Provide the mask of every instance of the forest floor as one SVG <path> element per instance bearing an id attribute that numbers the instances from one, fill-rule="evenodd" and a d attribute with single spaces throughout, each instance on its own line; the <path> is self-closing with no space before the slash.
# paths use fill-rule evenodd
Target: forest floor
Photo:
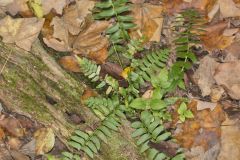
<path id="1" fill-rule="evenodd" d="M 167 1 L 153 0 L 129 0 L 131 4 L 131 14 L 137 27 L 128 31 L 131 39 L 140 39 L 140 35 L 144 35 L 146 38 L 141 46 L 146 49 L 169 47 L 172 54 L 168 65 L 171 66 L 176 58 L 174 39 L 175 34 L 174 21 L 181 11 L 191 8 L 198 10 L 202 15 L 205 22 L 203 26 L 204 34 L 200 36 L 201 43 L 191 45 L 193 53 L 197 56 L 197 60 L 193 65 L 184 75 L 185 90 L 178 89 L 172 94 L 190 99 L 188 105 L 194 117 L 180 121 L 177 113 L 172 113 L 172 121 L 165 124 L 166 128 L 174 128 L 172 132 L 179 146 L 183 147 L 186 159 L 197 160 L 240 160 L 240 34 L 240 0 L 171 0 Z M 97 1 L 83 0 L 0 0 L 0 35 L 4 44 L 12 44 L 16 47 L 30 52 L 33 44 L 39 38 L 42 45 L 61 67 L 78 80 L 82 77 L 81 70 L 75 58 L 76 55 L 90 59 L 101 65 L 105 73 L 111 75 L 121 81 L 126 80 L 126 70 L 128 63 L 121 55 L 109 54 L 108 49 L 111 43 L 105 33 L 106 29 L 114 23 L 114 19 L 106 20 L 92 20 L 92 11 Z M 7 109 L 0 94 L 0 160 L 28 160 L 33 159 L 37 160 L 46 159 L 53 160 L 67 148 L 55 134 L 51 126 L 46 126 L 32 117 L 25 116 Z M 80 115 L 69 112 L 68 117 L 72 124 L 79 125 L 84 121 Z M 6 56 L 4 65 L 0 65 L 0 81 L 11 56 L 10 52 Z M 83 96 L 88 98 L 94 95 L 91 84 Z M 165 146 L 156 145 L 152 147 L 167 152 L 171 149 Z M 151 89 L 144 91 L 143 96 L 148 97 Z M 55 103 L 54 99 L 47 96 L 49 103 Z M 145 51 L 136 53 L 137 57 L 145 54 Z M 176 109 L 181 104 L 177 103 L 171 107 Z M 139 160 L 134 157 L 128 160 Z"/>

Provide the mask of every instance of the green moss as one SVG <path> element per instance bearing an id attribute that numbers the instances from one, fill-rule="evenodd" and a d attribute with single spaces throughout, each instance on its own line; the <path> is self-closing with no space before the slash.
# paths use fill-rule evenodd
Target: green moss
<path id="1" fill-rule="evenodd" d="M 140 159 L 138 160 L 142 159 L 136 155 L 138 155 L 138 153 L 134 154 L 135 157 L 131 157 L 133 156 L 132 154 L 136 149 L 133 147 L 134 146 L 129 144 L 129 141 L 128 141 L 122 136 L 118 134 L 114 134 L 111 138 L 108 139 L 109 144 L 107 145 L 109 146 L 103 145 L 103 148 L 104 152 L 102 152 L 103 159 L 114 160 L 124 160 L 135 159 Z"/>
<path id="2" fill-rule="evenodd" d="M 39 101 L 37 101 L 36 97 L 32 97 L 28 95 L 23 93 L 20 98 L 21 98 L 22 102 L 22 109 L 28 113 L 29 113 L 33 115 L 35 116 L 33 117 L 37 117 L 35 118 L 44 122 L 48 122 L 53 120 L 53 118 L 49 113 L 48 109 L 43 106 L 45 105 L 40 104 Z"/>

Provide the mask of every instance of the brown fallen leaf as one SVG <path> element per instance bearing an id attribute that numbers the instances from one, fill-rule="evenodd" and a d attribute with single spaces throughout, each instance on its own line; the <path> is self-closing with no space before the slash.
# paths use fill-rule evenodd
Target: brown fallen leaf
<path id="1" fill-rule="evenodd" d="M 86 88 L 85 88 L 81 98 L 82 103 L 86 100 L 90 98 L 91 97 L 96 97 L 97 96 L 97 92 L 92 89 L 88 87 Z"/>
<path id="2" fill-rule="evenodd" d="M 237 7 L 233 0 L 219 0 L 218 3 L 220 7 L 220 12 L 223 18 L 232 17 L 240 17 L 240 8 Z"/>
<path id="3" fill-rule="evenodd" d="M 36 147 L 35 149 L 36 155 L 42 155 L 49 152 L 53 147 L 55 142 L 55 136 L 52 129 L 50 128 L 42 128 L 38 129 L 34 134 L 34 138 L 36 139 Z"/>
<path id="4" fill-rule="evenodd" d="M 198 102 L 193 100 L 188 106 L 188 108 L 190 108 L 194 114 L 194 119 L 190 119 L 184 122 L 181 127 L 182 130 L 174 136 L 183 147 L 186 148 L 190 149 L 190 148 L 199 146 L 203 147 L 206 152 L 208 150 L 220 142 L 221 133 L 221 129 L 220 127 L 222 123 L 225 119 L 225 115 L 223 110 L 222 109 L 221 105 L 218 104 L 212 111 L 210 109 L 206 109 L 199 111 L 197 111 L 197 106 Z"/>
<path id="5" fill-rule="evenodd" d="M 87 57 L 96 61 L 100 63 L 102 63 L 106 60 L 107 56 L 107 50 L 109 43 L 107 37 L 103 36 L 102 33 L 108 28 L 109 24 L 109 22 L 105 21 L 94 21 L 96 22 L 91 22 L 87 28 L 79 34 L 73 45 L 74 52 L 75 54 L 79 54 L 83 56 Z"/>
<path id="6" fill-rule="evenodd" d="M 142 36 L 140 34 L 139 36 L 139 31 L 146 37 L 146 41 L 154 41 L 159 42 L 160 40 L 162 28 L 163 19 L 162 14 L 162 10 L 163 10 L 162 6 L 153 5 L 146 3 L 143 4 L 137 4 L 133 5 L 132 10 L 132 16 L 133 16 L 135 20 L 134 22 L 137 26 L 136 29 L 132 29 L 130 32 L 130 36 L 134 39 L 137 39 Z"/>
<path id="7" fill-rule="evenodd" d="M 18 138 L 10 137 L 7 142 L 8 145 L 10 149 L 15 150 L 17 150 L 21 147 L 22 143 Z"/>
<path id="8" fill-rule="evenodd" d="M 45 35 L 47 36 L 43 38 L 44 43 L 49 47 L 50 47 L 57 51 L 63 52 L 70 51 L 72 50 L 69 44 L 69 34 L 67 28 L 65 26 L 63 19 L 62 19 L 58 17 L 54 17 L 51 22 L 50 25 L 53 26 L 53 35 Z"/>
<path id="9" fill-rule="evenodd" d="M 216 102 L 220 101 L 220 100 L 224 93 L 224 89 L 220 86 L 217 86 L 213 88 L 212 87 L 210 95 L 211 99 L 211 102 L 217 103 Z"/>
<path id="10" fill-rule="evenodd" d="M 6 132 L 15 137 L 23 137 L 25 133 L 25 129 L 23 128 L 22 127 L 21 123 L 16 119 L 12 117 L 4 115 L 1 115 L 0 120 L 0 127 L 3 128 Z"/>
<path id="11" fill-rule="evenodd" d="M 216 79 L 217 84 L 223 86 L 226 90 L 228 94 L 229 94 L 231 98 L 235 99 L 240 100 L 240 65 L 240 61 L 236 61 L 232 62 L 219 64 L 216 70 L 214 76 L 215 81 Z"/>
<path id="12" fill-rule="evenodd" d="M 239 53 L 240 49 L 240 41 L 237 41 L 233 43 L 225 49 L 226 53 L 226 56 L 224 60 L 226 62 L 236 61 L 240 59 L 240 51 Z"/>
<path id="13" fill-rule="evenodd" d="M 214 59 L 209 56 L 205 56 L 201 61 L 200 59 L 200 65 L 199 67 L 194 74 L 193 79 L 194 77 L 194 80 L 198 85 L 201 90 L 202 94 L 202 96 L 206 96 L 210 94 L 211 93 L 211 89 L 213 86 L 215 82 L 214 78 L 213 77 L 215 70 L 219 64 L 219 63 L 214 60 Z"/>
<path id="14" fill-rule="evenodd" d="M 6 16 L 4 19 L 0 20 L 0 34 L 3 38 L 3 42 L 6 43 L 14 43 L 19 47 L 28 51 L 30 51 L 32 43 L 37 39 L 40 31 L 43 25 L 44 21 L 44 19 L 30 18 L 18 18 L 14 19 L 9 16 Z"/>
<path id="15" fill-rule="evenodd" d="M 5 134 L 3 129 L 0 127 L 0 141 L 1 141 L 5 138 Z"/>
<path id="16" fill-rule="evenodd" d="M 61 57 L 59 60 L 59 64 L 60 62 L 61 66 L 67 70 L 74 72 L 80 72 L 80 70 L 81 72 L 80 67 L 74 56 L 63 56 L 65 57 Z"/>
<path id="17" fill-rule="evenodd" d="M 0 0 L 0 6 L 3 7 L 4 7 L 12 3 L 13 3 L 14 0 Z"/>
<path id="18" fill-rule="evenodd" d="M 0 159 L 3 160 L 13 160 L 13 159 L 7 147 L 3 141 L 0 141 L 0 146 L 1 144 L 0 151 Z"/>
<path id="19" fill-rule="evenodd" d="M 123 79 L 122 75 L 121 75 L 123 71 L 123 70 L 120 65 L 114 63 L 108 62 L 107 62 L 101 65 L 101 73 L 102 77 L 105 77 L 105 75 L 109 75 L 113 77 L 118 80 Z"/>
<path id="20" fill-rule="evenodd" d="M 226 159 L 233 160 L 239 160 L 240 154 L 240 137 L 239 135 L 240 131 L 238 123 L 236 123 L 236 121 L 228 119 L 225 119 L 227 120 L 223 122 L 221 129 L 222 133 L 221 140 L 221 149 L 217 160 L 228 160 Z"/>
<path id="21" fill-rule="evenodd" d="M 31 10 L 28 6 L 28 0 L 14 0 L 14 1 L 6 6 L 6 11 L 10 13 L 13 16 L 17 15 L 19 13 L 21 16 L 26 17 L 32 17 L 33 15 L 32 11 Z"/>
<path id="22" fill-rule="evenodd" d="M 62 15 L 63 9 L 68 3 L 70 1 L 66 0 L 42 0 L 42 4 L 43 14 L 46 15 L 52 10 L 53 10 L 58 14 Z"/>
<path id="23" fill-rule="evenodd" d="M 224 31 L 227 27 L 228 26 L 228 22 L 220 22 L 218 23 L 213 25 L 207 26 L 209 27 L 204 28 L 206 32 L 204 36 L 201 36 L 201 41 L 202 39 L 203 44 L 206 48 L 210 50 L 217 49 L 223 49 L 229 46 L 233 41 L 235 36 L 234 35 L 230 36 L 225 36 L 223 35 Z"/>
<path id="24" fill-rule="evenodd" d="M 170 0 L 164 0 L 164 7 L 168 12 L 172 14 L 175 13 L 179 12 L 185 9 L 192 8 L 198 9 L 200 11 L 206 14 L 211 10 L 217 0 L 174 0 L 168 1 Z"/>
<path id="25" fill-rule="evenodd" d="M 89 10 L 92 10 L 94 6 L 95 2 L 94 1 L 86 0 L 78 0 L 77 2 L 76 0 L 76 5 L 72 5 L 68 7 L 64 10 L 63 20 L 67 29 L 68 29 L 69 33 L 70 33 L 73 35 L 77 35 L 83 28 L 85 21 L 86 16 L 92 12 Z"/>
<path id="26" fill-rule="evenodd" d="M 22 153 L 18 151 L 14 150 L 11 150 L 10 152 L 11 156 L 15 159 L 13 160 L 30 160 L 30 158 Z"/>

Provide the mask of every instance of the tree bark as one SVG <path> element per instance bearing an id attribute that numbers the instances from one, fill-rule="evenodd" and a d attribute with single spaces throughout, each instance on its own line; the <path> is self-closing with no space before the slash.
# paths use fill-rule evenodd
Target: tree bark
<path id="1" fill-rule="evenodd" d="M 33 45 L 31 52 L 27 52 L 12 45 L 6 45 L 1 42 L 0 45 L 0 102 L 9 110 L 29 117 L 47 126 L 50 126 L 54 131 L 56 136 L 66 144 L 68 138 L 74 129 L 79 128 L 83 130 L 90 127 L 91 128 L 97 124 L 98 124 L 99 119 L 94 116 L 90 110 L 82 105 L 80 100 L 84 89 L 87 86 L 82 82 L 78 81 L 72 77 L 59 66 L 51 55 L 46 52 L 39 41 L 36 41 Z M 120 133 L 114 133 L 108 144 L 103 144 L 102 149 L 96 159 L 113 160 L 138 160 L 142 159 L 137 150 L 130 135 L 131 129 L 127 121 L 124 121 L 124 125 L 120 129 Z M 76 113 L 82 116 L 86 123 L 76 126 L 68 120 L 67 112 L 72 113 Z M 55 103 L 51 103 L 50 99 Z"/>

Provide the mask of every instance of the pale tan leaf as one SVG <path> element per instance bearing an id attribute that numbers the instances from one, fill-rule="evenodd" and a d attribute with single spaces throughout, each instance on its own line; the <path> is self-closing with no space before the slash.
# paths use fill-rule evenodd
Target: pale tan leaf
<path id="1" fill-rule="evenodd" d="M 218 66 L 214 75 L 214 79 L 216 80 L 217 84 L 222 86 L 226 89 L 227 93 L 231 96 L 231 98 L 239 100 L 240 98 L 240 61 L 236 61 L 232 62 L 226 63 L 221 64 Z"/>
<path id="2" fill-rule="evenodd" d="M 234 35 L 229 36 L 225 36 L 223 35 L 225 30 L 226 30 L 228 26 L 228 22 L 219 22 L 213 25 L 210 25 L 203 29 L 207 30 L 206 31 L 205 35 L 201 37 L 203 44 L 208 50 L 219 49 L 223 49 L 229 46 L 233 41 L 235 37 Z"/>
<path id="3" fill-rule="evenodd" d="M 69 34 L 67 28 L 65 26 L 63 19 L 62 19 L 58 17 L 54 17 L 50 25 L 53 26 L 53 35 L 52 35 L 48 37 L 44 37 L 43 40 L 44 42 L 47 46 L 52 48 L 56 50 L 57 51 L 65 52 L 66 51 L 71 51 L 71 49 L 69 45 L 68 40 Z"/>
<path id="4" fill-rule="evenodd" d="M 53 147 L 55 142 L 55 136 L 52 129 L 50 128 L 42 128 L 38 129 L 34 134 L 34 138 L 36 139 L 36 147 L 35 149 L 36 155 L 42 155 L 49 152 Z"/>
<path id="5" fill-rule="evenodd" d="M 230 17 L 239 17 L 240 15 L 240 8 L 238 8 L 234 2 L 232 1 L 234 0 L 219 0 L 218 2 L 220 7 L 220 11 L 221 15 L 225 18 Z"/>
<path id="6" fill-rule="evenodd" d="M 80 0 L 79 2 L 78 0 L 76 5 L 72 5 L 65 9 L 64 13 L 63 18 L 65 25 L 69 32 L 70 33 L 73 35 L 77 35 L 82 30 L 85 23 L 85 19 L 87 15 L 91 13 L 91 11 L 89 10 L 93 9 L 95 2 L 87 0 Z"/>
<path id="7" fill-rule="evenodd" d="M 29 9 L 27 2 L 28 4 L 28 0 L 14 0 L 14 1 L 6 6 L 6 10 L 13 16 L 14 16 L 19 13 L 21 15 L 24 17 L 29 17 L 33 16 L 33 14 L 30 8 Z"/>
<path id="8" fill-rule="evenodd" d="M 143 4 L 137 4 L 133 5 L 132 10 L 132 16 L 133 16 L 135 20 L 134 23 L 137 24 L 137 28 L 132 30 L 131 31 L 130 33 L 131 37 L 135 39 L 140 37 L 139 32 L 143 34 L 142 35 L 146 36 L 148 42 L 149 41 L 154 41 L 159 42 L 161 33 L 163 20 L 162 15 L 162 6 L 153 5 L 145 3 Z"/>
<path id="9" fill-rule="evenodd" d="M 0 34 L 3 38 L 3 42 L 8 43 L 14 43 L 19 47 L 24 49 L 28 51 L 30 51 L 32 43 L 37 39 L 40 31 L 43 25 L 44 21 L 44 19 L 30 18 L 18 18 L 14 19 L 9 16 L 6 16 L 4 19 L 0 20 Z"/>
<path id="10" fill-rule="evenodd" d="M 108 39 L 104 36 L 102 34 L 108 27 L 109 26 L 109 22 L 105 21 L 97 21 L 93 22 L 83 31 L 79 34 L 73 45 L 74 53 L 76 54 L 80 54 L 84 56 L 88 57 L 101 63 L 104 62 L 107 57 L 107 49 L 109 44 Z"/>
<path id="11" fill-rule="evenodd" d="M 206 96 L 210 94 L 211 93 L 211 89 L 215 81 L 213 77 L 216 67 L 220 64 L 217 62 L 212 58 L 208 56 L 206 56 L 200 61 L 200 65 L 196 72 L 194 74 L 194 78 L 200 88 L 202 92 L 202 96 Z"/>
<path id="12" fill-rule="evenodd" d="M 46 15 L 52 10 L 53 10 L 58 14 L 62 15 L 63 11 L 63 9 L 67 4 L 67 0 L 42 0 L 42 6 L 44 15 Z"/>
<path id="13" fill-rule="evenodd" d="M 7 6 L 7 5 L 12 3 L 14 0 L 0 0 L 0 6 Z"/>

